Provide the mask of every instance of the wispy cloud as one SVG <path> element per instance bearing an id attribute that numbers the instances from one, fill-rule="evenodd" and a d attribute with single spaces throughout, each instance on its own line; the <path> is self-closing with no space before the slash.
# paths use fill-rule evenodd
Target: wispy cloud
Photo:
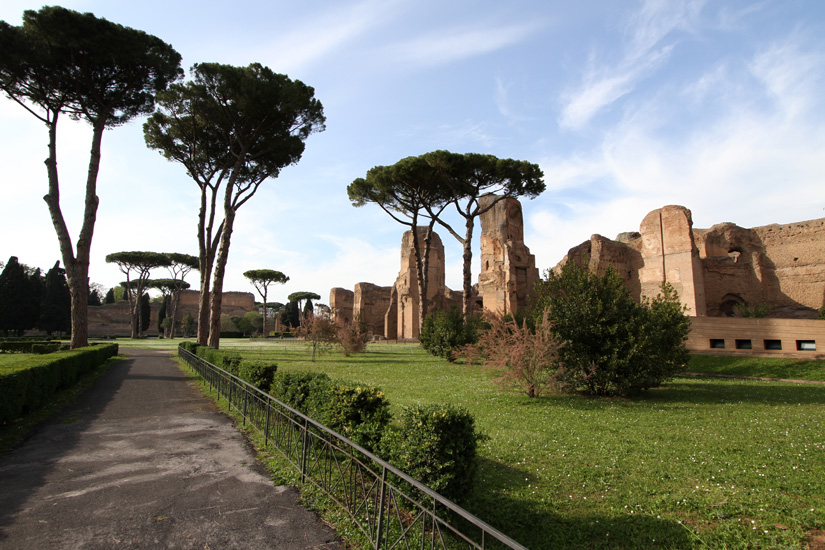
<path id="1" fill-rule="evenodd" d="M 825 134 L 822 130 L 825 102 L 819 90 L 825 77 L 825 61 L 818 38 L 793 34 L 756 50 L 749 59 L 726 60 L 708 68 L 694 88 L 686 92 L 693 106 L 688 110 L 669 93 L 655 93 L 627 108 L 622 121 L 604 132 L 600 146 L 568 157 L 551 157 L 542 161 L 549 190 L 531 210 L 533 252 L 548 265 L 554 265 L 572 247 L 598 232 L 612 239 L 619 231 L 636 230 L 645 213 L 668 204 L 681 204 L 691 209 L 698 228 L 728 221 L 747 227 L 823 217 L 822 175 L 825 171 Z M 730 65 L 739 65 L 743 70 L 731 70 Z"/>
<path id="2" fill-rule="evenodd" d="M 705 0 L 678 2 L 663 0 L 646 0 L 640 9 L 630 16 L 625 30 L 623 50 L 620 58 L 615 64 L 599 60 L 596 53 L 591 53 L 588 65 L 582 77 L 582 85 L 565 91 L 562 96 L 563 107 L 558 122 L 563 129 L 580 129 L 601 111 L 632 91 L 639 82 L 667 61 L 673 50 L 673 44 L 662 43 L 674 30 L 691 30 Z"/>
<path id="3" fill-rule="evenodd" d="M 432 66 L 445 64 L 492 52 L 520 42 L 535 32 L 542 26 L 538 23 L 528 23 L 524 24 L 502 25 L 487 24 L 444 28 L 386 47 L 384 53 L 397 63 L 412 64 L 418 66 Z"/>
<path id="4" fill-rule="evenodd" d="M 273 65 L 288 73 L 304 68 L 339 50 L 343 46 L 365 35 L 371 30 L 397 17 L 401 12 L 405 2 L 401 0 L 364 0 L 364 1 L 327 11 L 314 12 L 311 19 L 283 34 L 264 48 Z"/>

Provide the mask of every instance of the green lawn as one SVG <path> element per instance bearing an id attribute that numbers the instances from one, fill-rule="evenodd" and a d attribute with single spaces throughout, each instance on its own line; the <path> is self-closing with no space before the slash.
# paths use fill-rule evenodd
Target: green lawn
<path id="1" fill-rule="evenodd" d="M 480 471 L 476 491 L 465 507 L 531 549 L 556 547 L 609 548 L 802 548 L 807 535 L 825 527 L 825 386 L 722 379 L 678 379 L 635 400 L 556 395 L 535 400 L 499 390 L 485 370 L 452 364 L 428 355 L 416 345 L 371 344 L 367 353 L 347 358 L 338 353 L 326 354 L 313 364 L 301 344 L 270 344 L 224 341 L 222 348 L 240 350 L 244 355 L 275 358 L 281 369 L 310 369 L 382 387 L 395 408 L 417 402 L 447 402 L 467 406 L 486 438 L 480 445 Z"/>
<path id="2" fill-rule="evenodd" d="M 685 370 L 690 372 L 748 376 L 801 380 L 825 381 L 825 361 L 801 360 L 774 358 L 723 356 L 699 355 L 693 355 Z"/>

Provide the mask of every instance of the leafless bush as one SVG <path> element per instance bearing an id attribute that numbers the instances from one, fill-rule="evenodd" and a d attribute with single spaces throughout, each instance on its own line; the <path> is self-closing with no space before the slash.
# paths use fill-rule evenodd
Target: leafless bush
<path id="1" fill-rule="evenodd" d="M 495 380 L 503 388 L 515 388 L 532 398 L 538 397 L 556 385 L 555 373 L 558 368 L 558 354 L 559 346 L 552 333 L 546 313 L 534 331 L 528 325 L 526 320 L 520 325 L 510 316 L 488 314 L 486 318 L 489 328 L 481 332 L 478 344 L 464 346 L 461 355 L 471 363 L 480 363 L 501 375 Z"/>

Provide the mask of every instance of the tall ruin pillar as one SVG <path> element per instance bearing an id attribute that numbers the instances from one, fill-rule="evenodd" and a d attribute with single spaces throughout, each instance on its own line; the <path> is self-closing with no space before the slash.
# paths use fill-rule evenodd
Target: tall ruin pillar
<path id="1" fill-rule="evenodd" d="M 340 319 L 347 324 L 353 320 L 354 293 L 352 291 L 338 287 L 331 289 L 329 301 L 330 311 L 330 315 L 333 320 Z"/>
<path id="2" fill-rule="evenodd" d="M 660 293 L 662 283 L 667 282 L 676 290 L 682 303 L 687 307 L 687 314 L 695 316 L 706 316 L 706 304 L 703 271 L 698 249 L 694 242 L 691 211 L 686 208 L 672 205 L 650 212 L 644 219 L 640 227 L 642 239 L 641 254 L 645 266 L 639 270 L 642 296 L 653 297 Z"/>
<path id="3" fill-rule="evenodd" d="M 396 334 L 398 339 L 411 339 L 419 337 L 419 296 L 417 276 L 417 270 L 413 245 L 412 230 L 405 232 L 402 238 L 401 257 L 401 268 L 392 293 L 394 300 L 389 311 L 396 309 Z M 429 311 L 435 308 L 443 308 L 443 303 L 445 292 L 445 257 L 443 244 L 440 238 L 435 232 L 431 232 L 431 237 L 428 268 L 428 285 L 427 294 Z M 427 227 L 416 227 L 422 257 L 424 252 L 424 241 L 427 231 Z M 388 327 L 392 324 L 387 322 Z"/>
<path id="4" fill-rule="evenodd" d="M 524 243 L 523 218 L 521 205 L 517 199 L 488 195 L 480 198 L 480 206 L 482 210 L 498 199 L 492 208 L 480 216 L 482 230 L 480 239 L 481 251 L 481 270 L 479 278 L 479 294 L 482 298 L 484 310 L 502 313 L 513 313 L 519 311 L 524 311 L 539 279 L 539 272 L 535 265 L 535 258 Z"/>

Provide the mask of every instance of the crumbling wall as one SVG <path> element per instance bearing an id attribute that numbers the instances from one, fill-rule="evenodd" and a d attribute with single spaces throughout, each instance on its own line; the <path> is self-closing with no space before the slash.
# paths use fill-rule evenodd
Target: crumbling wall
<path id="1" fill-rule="evenodd" d="M 825 300 L 825 219 L 747 229 L 728 222 L 718 224 L 708 229 L 693 228 L 690 210 L 680 206 L 667 206 L 647 214 L 642 222 L 639 233 L 622 233 L 614 242 L 594 234 L 589 241 L 572 248 L 558 267 L 568 261 L 573 261 L 597 271 L 608 265 L 620 271 L 635 298 L 657 295 L 661 282 L 668 282 L 674 286 L 690 315 L 733 316 L 737 303 L 751 308 L 759 304 L 767 304 L 770 308 L 770 317 L 813 318 Z"/>
<path id="2" fill-rule="evenodd" d="M 396 339 L 413 339 L 419 336 L 419 293 L 417 277 L 417 269 L 413 244 L 413 233 L 410 229 L 404 233 L 402 238 L 400 271 L 394 286 L 397 330 Z M 430 231 L 430 246 L 427 270 L 428 274 L 428 282 L 427 295 L 429 310 L 445 308 L 445 260 L 443 243 L 437 233 Z M 422 257 L 424 253 L 424 240 L 427 236 L 428 228 L 424 227 L 416 227 Z"/>
<path id="3" fill-rule="evenodd" d="M 351 322 L 354 317 L 353 309 L 354 307 L 354 292 L 350 290 L 337 287 L 332 289 L 331 288 L 329 302 L 331 319 L 335 320 L 340 319 L 347 323 Z"/>
<path id="4" fill-rule="evenodd" d="M 531 254 L 523 239 L 523 219 L 521 206 L 518 200 L 511 198 L 503 198 L 493 195 L 487 195 L 480 198 L 479 203 L 481 211 L 489 207 L 492 202 L 496 204 L 480 216 L 482 230 L 480 238 L 481 250 L 481 271 L 479 277 L 478 291 L 485 310 L 506 313 L 515 312 L 526 309 L 534 288 L 539 279 L 539 272 L 535 265 L 535 256 Z"/>
<path id="5" fill-rule="evenodd" d="M 390 304 L 392 287 L 382 287 L 369 283 L 362 282 L 355 285 L 353 296 L 352 319 L 357 319 L 364 323 L 368 331 L 373 334 L 380 335 L 384 335 L 385 316 Z"/>

